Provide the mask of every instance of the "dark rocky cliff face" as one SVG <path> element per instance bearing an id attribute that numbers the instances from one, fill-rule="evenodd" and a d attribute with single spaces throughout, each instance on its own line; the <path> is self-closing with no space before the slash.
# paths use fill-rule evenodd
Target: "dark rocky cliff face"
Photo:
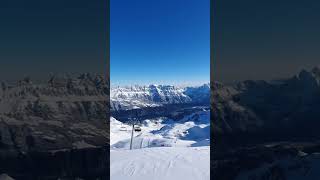
<path id="1" fill-rule="evenodd" d="M 6 173 L 15 178 L 24 179 L 31 177 L 36 177 L 42 179 L 53 179 L 59 177 L 99 177 L 106 174 L 108 168 L 108 153 L 107 142 L 109 142 L 109 86 L 107 81 L 102 76 L 92 76 L 89 74 L 82 74 L 76 78 L 52 76 L 47 83 L 36 84 L 32 83 L 30 79 L 25 79 L 13 85 L 9 85 L 2 83 L 0 94 L 0 144 L 1 162 L 7 162 L 6 166 L 0 165 L 0 172 Z"/>

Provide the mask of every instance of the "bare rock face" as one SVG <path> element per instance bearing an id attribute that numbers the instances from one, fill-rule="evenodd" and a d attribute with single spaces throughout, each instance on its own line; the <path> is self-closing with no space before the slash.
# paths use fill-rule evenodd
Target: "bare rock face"
<path id="1" fill-rule="evenodd" d="M 28 78 L 13 84 L 3 83 L 0 92 L 0 151 L 2 154 L 1 158 L 6 158 L 6 154 L 11 156 L 13 162 L 20 163 L 14 159 L 22 157 L 31 158 L 30 162 L 35 161 L 30 154 L 60 152 L 66 152 L 65 155 L 72 157 L 78 150 L 85 149 L 97 149 L 106 148 L 109 136 L 109 86 L 107 80 L 103 77 L 98 75 L 82 74 L 77 77 L 57 76 L 52 76 L 47 82 L 41 83 L 34 83 Z M 59 163 L 68 163 L 68 157 L 63 158 L 52 158 L 53 162 L 47 162 L 54 164 L 59 168 Z M 107 151 L 101 158 L 107 158 Z M 93 152 L 91 156 L 96 156 Z"/>

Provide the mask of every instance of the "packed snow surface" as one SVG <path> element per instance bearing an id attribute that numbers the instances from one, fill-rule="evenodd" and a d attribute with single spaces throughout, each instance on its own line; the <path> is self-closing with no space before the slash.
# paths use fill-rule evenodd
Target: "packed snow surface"
<path id="1" fill-rule="evenodd" d="M 164 147 L 148 148 L 129 150 L 111 150 L 111 156 L 110 166 L 111 180 L 180 180 L 210 180 L 210 149 L 207 145 L 203 147 Z"/>
<path id="2" fill-rule="evenodd" d="M 163 117 L 145 120 L 139 126 L 142 130 L 134 133 L 133 144 L 133 150 L 130 150 L 130 140 L 132 128 L 129 124 L 123 123 L 112 117 L 110 119 L 110 125 L 111 147 L 110 151 L 111 163 L 111 180 L 174 180 L 178 179 L 189 180 L 209 180 L 210 170 L 210 146 L 209 148 L 210 140 L 210 111 L 206 110 L 202 110 L 186 115 L 180 119 L 174 120 Z"/>

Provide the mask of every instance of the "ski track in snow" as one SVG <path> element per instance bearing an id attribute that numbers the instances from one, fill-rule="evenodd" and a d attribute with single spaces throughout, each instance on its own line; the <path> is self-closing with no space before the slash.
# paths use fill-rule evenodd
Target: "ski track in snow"
<path id="1" fill-rule="evenodd" d="M 210 169 L 209 165 L 210 157 L 210 148 L 206 146 L 204 147 L 169 147 L 148 148 L 131 150 L 111 150 L 111 180 L 127 180 L 131 179 L 148 180 L 173 180 L 177 179 L 190 180 L 210 180 Z"/>

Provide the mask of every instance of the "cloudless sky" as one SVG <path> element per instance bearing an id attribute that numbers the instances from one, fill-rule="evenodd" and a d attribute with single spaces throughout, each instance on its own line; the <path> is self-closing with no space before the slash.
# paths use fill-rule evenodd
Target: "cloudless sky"
<path id="1" fill-rule="evenodd" d="M 43 0 L 0 0 L 0 80 L 12 80 L 21 79 L 26 75 L 30 76 L 34 79 L 39 79 L 48 78 L 50 72 L 55 73 L 81 73 L 85 72 L 98 73 L 107 73 L 106 63 L 107 35 L 108 31 L 107 24 L 107 1 L 103 0 L 53 0 L 49 1 Z"/>
<path id="2" fill-rule="evenodd" d="M 319 64 L 320 51 L 319 50 L 320 38 L 319 34 L 320 30 L 320 1 L 310 0 L 268 0 L 264 1 L 252 0 L 215 0 L 213 5 L 214 7 L 214 30 L 213 34 L 214 38 L 214 67 L 213 71 L 215 75 L 214 79 L 221 81 L 228 82 L 249 79 L 273 79 L 290 77 L 297 73 L 303 68 L 308 69 Z"/>
<path id="3" fill-rule="evenodd" d="M 199 1 L 191 0 L 163 0 L 159 1 L 153 0 L 111 0 L 110 5 L 110 42 L 111 84 L 116 85 L 145 84 L 180 84 L 209 82 L 210 77 L 210 22 L 209 18 L 210 14 L 209 0 L 203 0 Z"/>

